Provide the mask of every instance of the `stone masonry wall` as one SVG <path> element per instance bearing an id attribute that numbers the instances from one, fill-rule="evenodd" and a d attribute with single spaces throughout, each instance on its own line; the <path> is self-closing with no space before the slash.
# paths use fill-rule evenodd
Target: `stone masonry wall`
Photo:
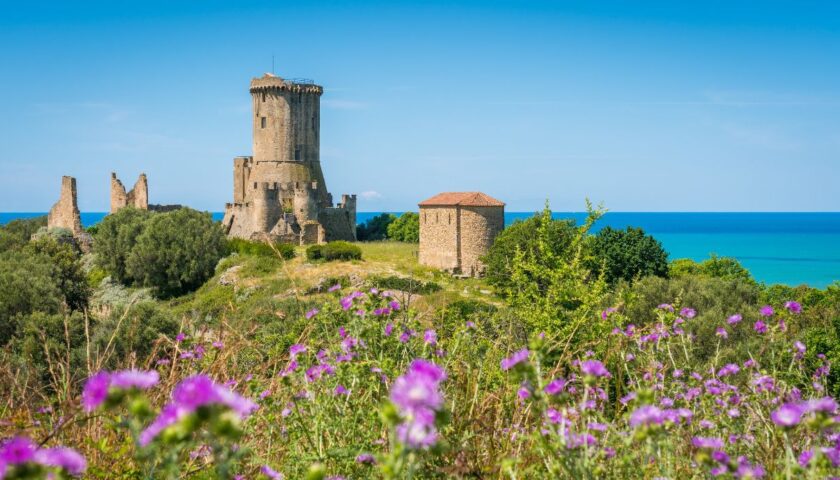
<path id="1" fill-rule="evenodd" d="M 132 190 L 127 192 L 121 181 L 117 178 L 116 173 L 112 172 L 111 177 L 110 202 L 112 214 L 127 206 L 131 206 L 135 208 L 148 210 L 148 183 L 146 175 L 141 173 Z"/>
<path id="2" fill-rule="evenodd" d="M 452 272 L 456 272 L 460 269 L 459 252 L 458 209 L 453 206 L 426 206 L 420 208 L 420 230 L 419 263 Z"/>
<path id="3" fill-rule="evenodd" d="M 58 201 L 50 210 L 48 217 L 48 228 L 64 228 L 70 230 L 76 238 L 83 232 L 77 201 L 76 179 L 65 175 L 62 179 L 60 197 Z"/>
<path id="4" fill-rule="evenodd" d="M 480 258 L 488 252 L 496 237 L 504 229 L 504 208 L 496 206 L 489 207 L 469 206 L 460 207 L 461 273 L 472 276 L 484 275 L 485 267 Z"/>

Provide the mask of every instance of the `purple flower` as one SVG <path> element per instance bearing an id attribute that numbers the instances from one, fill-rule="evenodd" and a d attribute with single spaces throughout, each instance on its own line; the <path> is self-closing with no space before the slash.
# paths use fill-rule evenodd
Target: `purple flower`
<path id="1" fill-rule="evenodd" d="M 175 339 L 178 343 L 182 342 L 186 339 L 186 335 L 182 332 L 177 334 Z"/>
<path id="2" fill-rule="evenodd" d="M 525 400 L 531 396 L 531 392 L 530 391 L 527 387 L 523 385 L 518 389 L 517 394 L 520 399 L 524 401 Z"/>
<path id="3" fill-rule="evenodd" d="M 667 311 L 674 312 L 674 308 L 673 305 L 665 303 L 658 305 L 658 309 Z"/>
<path id="4" fill-rule="evenodd" d="M 298 355 L 307 351 L 307 347 L 305 345 L 299 344 L 294 344 L 290 346 L 289 350 L 290 356 L 292 359 L 296 359 Z"/>
<path id="5" fill-rule="evenodd" d="M 341 298 L 339 303 L 343 310 L 348 311 L 353 304 L 353 298 L 349 296 L 348 296 Z"/>
<path id="6" fill-rule="evenodd" d="M 339 284 L 335 284 L 328 289 L 328 292 L 334 292 L 341 289 L 341 285 Z"/>
<path id="7" fill-rule="evenodd" d="M 443 406 L 443 396 L 439 389 L 440 382 L 446 379 L 446 375 L 442 368 L 431 362 L 421 359 L 415 359 L 409 367 L 406 373 L 396 379 L 392 385 L 390 397 L 404 421 L 397 428 L 397 438 L 411 448 L 421 448 L 433 445 L 437 440 L 437 432 L 435 426 L 435 420 L 436 412 Z"/>
<path id="8" fill-rule="evenodd" d="M 717 373 L 718 377 L 725 377 L 731 375 L 737 374 L 740 370 L 737 364 L 731 363 L 721 368 Z"/>
<path id="9" fill-rule="evenodd" d="M 63 447 L 54 447 L 56 448 L 43 449 L 36 452 L 35 457 L 35 462 L 45 466 L 51 467 L 60 468 L 72 475 L 77 476 L 83 474 L 86 469 L 87 465 L 85 458 L 79 453 L 71 448 Z"/>
<path id="10" fill-rule="evenodd" d="M 710 437 L 692 437 L 692 444 L 695 448 L 704 449 L 721 449 L 724 447 L 724 443 L 722 439 L 718 438 Z"/>
<path id="11" fill-rule="evenodd" d="M 437 335 L 435 331 L 435 330 L 430 329 L 425 331 L 424 336 L 424 341 L 427 345 L 434 346 L 437 344 Z"/>
<path id="12" fill-rule="evenodd" d="M 553 380 L 547 384 L 544 388 L 545 393 L 552 395 L 556 395 L 563 391 L 567 381 L 561 378 Z"/>
<path id="13" fill-rule="evenodd" d="M 805 402 L 805 410 L 808 412 L 821 412 L 829 414 L 834 414 L 837 410 L 838 406 L 836 402 L 833 398 L 829 397 L 824 397 L 819 399 L 813 399 Z"/>
<path id="14" fill-rule="evenodd" d="M 306 319 L 310 319 L 312 318 L 319 313 L 319 309 L 317 308 L 313 308 L 305 313 L 305 317 Z"/>
<path id="15" fill-rule="evenodd" d="M 131 370 L 126 370 L 113 373 L 110 378 L 110 386 L 115 388 L 126 389 L 134 388 L 144 390 L 151 388 L 158 384 L 159 380 L 159 375 L 157 371 L 144 371 L 133 369 Z"/>
<path id="16" fill-rule="evenodd" d="M 91 412 L 104 403 L 107 398 L 110 384 L 110 374 L 105 371 L 100 371 L 88 379 L 84 387 L 82 394 L 82 403 L 86 412 Z"/>
<path id="17" fill-rule="evenodd" d="M 804 450 L 798 457 L 798 462 L 801 467 L 806 468 L 810 462 L 814 454 L 814 450 Z"/>
<path id="18" fill-rule="evenodd" d="M 263 465 L 260 469 L 260 472 L 267 477 L 273 480 L 283 480 L 284 476 L 267 465 Z"/>
<path id="19" fill-rule="evenodd" d="M 757 320 L 754 325 L 754 329 L 757 333 L 762 334 L 767 332 L 767 328 L 766 324 L 762 321 L 761 320 Z"/>
<path id="20" fill-rule="evenodd" d="M 339 384 L 334 388 L 334 393 L 336 396 L 341 395 L 349 396 L 350 394 L 349 390 L 345 389 L 347 388 L 340 384 Z"/>
<path id="21" fill-rule="evenodd" d="M 775 312 L 771 305 L 765 305 L 760 308 L 759 313 L 760 315 L 764 317 L 768 317 L 773 316 Z"/>
<path id="22" fill-rule="evenodd" d="M 472 329 L 476 328 L 476 323 L 470 320 L 471 321 L 467 321 L 466 324 L 465 324 L 467 328 L 471 328 Z"/>
<path id="23" fill-rule="evenodd" d="M 731 324 L 730 325 L 739 323 L 742 319 L 743 318 L 741 314 L 734 314 L 727 319 L 727 323 Z"/>
<path id="24" fill-rule="evenodd" d="M 392 333 L 394 327 L 393 323 L 387 323 L 384 329 L 384 336 L 389 337 Z"/>
<path id="25" fill-rule="evenodd" d="M 797 314 L 801 313 L 802 309 L 801 304 L 795 301 L 787 301 L 784 305 L 784 306 L 788 311 L 792 313 Z"/>
<path id="26" fill-rule="evenodd" d="M 601 318 L 605 320 L 607 319 L 610 314 L 616 312 L 618 308 L 614 307 L 608 307 L 608 308 L 602 311 L 601 314 Z"/>
<path id="27" fill-rule="evenodd" d="M 717 327 L 716 331 L 716 335 L 719 336 L 724 339 L 728 338 L 728 334 L 727 330 L 724 327 L 720 326 L 722 327 Z"/>
<path id="28" fill-rule="evenodd" d="M 680 315 L 688 319 L 693 319 L 696 315 L 696 310 L 692 308 L 686 307 L 685 307 L 680 310 Z"/>
<path id="29" fill-rule="evenodd" d="M 651 405 L 646 405 L 640 407 L 631 413 L 629 422 L 631 426 L 635 428 L 640 426 L 655 425 L 660 425 L 664 422 L 665 418 L 664 412 L 658 407 Z"/>
<path id="30" fill-rule="evenodd" d="M 356 463 L 374 465 L 372 464 L 376 464 L 376 460 L 374 456 L 370 454 L 360 454 L 355 458 Z"/>
<path id="31" fill-rule="evenodd" d="M 220 350 L 224 348 L 224 343 L 220 341 L 214 341 L 212 344 L 213 347 Z"/>
<path id="32" fill-rule="evenodd" d="M 787 403 L 771 413 L 771 420 L 777 425 L 783 427 L 792 427 L 798 424 L 801 420 L 804 410 L 799 404 Z"/>
<path id="33" fill-rule="evenodd" d="M 26 463 L 33 460 L 38 450 L 38 446 L 31 440 L 25 437 L 15 437 L 0 445 L 0 462 L 11 465 L 16 465 Z"/>
<path id="34" fill-rule="evenodd" d="M 596 360 L 588 360 L 581 362 L 580 367 L 581 371 L 586 375 L 590 375 L 596 377 L 611 377 L 610 373 L 600 361 Z"/>
<path id="35" fill-rule="evenodd" d="M 529 356 L 529 350 L 526 348 L 524 348 L 514 353 L 511 357 L 503 359 L 501 362 L 501 369 L 505 371 L 509 370 L 519 364 L 527 360 Z"/>
<path id="36" fill-rule="evenodd" d="M 387 305 L 394 311 L 399 311 L 401 307 L 400 303 L 396 301 L 392 301 Z"/>

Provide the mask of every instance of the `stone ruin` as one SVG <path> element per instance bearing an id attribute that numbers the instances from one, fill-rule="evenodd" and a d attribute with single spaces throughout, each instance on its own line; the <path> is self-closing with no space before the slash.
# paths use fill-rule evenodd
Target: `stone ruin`
<path id="1" fill-rule="evenodd" d="M 132 190 L 127 192 L 123 184 L 117 177 L 116 173 L 112 172 L 111 175 L 110 201 L 110 213 L 112 214 L 125 207 L 130 206 L 138 209 L 149 210 L 148 195 L 148 183 L 145 173 L 141 173 Z"/>
<path id="2" fill-rule="evenodd" d="M 356 195 L 342 195 L 341 201 L 334 207 L 332 196 L 327 189 L 320 161 L 320 97 L 324 89 L 308 80 L 288 80 L 266 73 L 263 77 L 251 79 L 250 90 L 252 100 L 253 156 L 235 157 L 234 162 L 234 201 L 226 205 L 223 225 L 229 237 L 257 240 L 267 239 L 297 244 L 321 243 L 334 240 L 356 240 Z"/>
<path id="3" fill-rule="evenodd" d="M 77 197 L 76 178 L 68 176 L 63 176 L 62 181 L 59 201 L 49 210 L 47 229 L 61 228 L 69 230 L 76 237 L 80 236 L 84 231 L 82 225 L 77 202 Z"/>

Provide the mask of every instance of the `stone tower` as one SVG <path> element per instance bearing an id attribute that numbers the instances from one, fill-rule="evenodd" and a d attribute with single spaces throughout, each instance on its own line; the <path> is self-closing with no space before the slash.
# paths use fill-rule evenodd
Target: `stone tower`
<path id="1" fill-rule="evenodd" d="M 132 190 L 127 192 L 123 184 L 117 177 L 116 173 L 112 172 L 111 177 L 110 199 L 111 207 L 110 213 L 114 213 L 127 206 L 131 206 L 135 208 L 147 210 L 149 208 L 148 199 L 148 182 L 145 174 L 141 173 Z"/>
<path id="2" fill-rule="evenodd" d="M 268 73 L 261 77 L 252 79 L 250 89 L 252 104 L 253 156 L 235 157 L 234 162 L 234 202 L 227 205 L 223 222 L 229 236 L 249 239 L 268 238 L 296 243 L 308 243 L 333 240 L 355 240 L 355 196 L 334 207 L 326 185 L 320 161 L 320 98 L 324 89 L 308 80 L 287 80 Z"/>
<path id="3" fill-rule="evenodd" d="M 48 216 L 48 228 L 64 228 L 71 231 L 74 237 L 80 236 L 83 232 L 77 201 L 76 179 L 69 176 L 63 176 L 62 179 L 60 197 L 58 201 L 50 210 Z"/>

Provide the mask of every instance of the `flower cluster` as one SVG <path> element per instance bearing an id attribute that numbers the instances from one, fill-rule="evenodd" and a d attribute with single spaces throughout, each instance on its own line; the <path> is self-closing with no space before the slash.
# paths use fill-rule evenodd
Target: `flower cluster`
<path id="1" fill-rule="evenodd" d="M 399 440 L 411 448 L 422 448 L 434 445 L 437 440 L 436 416 L 443 406 L 443 396 L 439 389 L 441 382 L 446 379 L 446 375 L 442 368 L 431 362 L 421 359 L 416 359 L 410 365 L 407 372 L 395 380 L 392 387 L 390 397 L 392 402 L 396 406 L 403 421 L 397 427 L 397 435 Z"/>
<path id="2" fill-rule="evenodd" d="M 125 370 L 116 372 L 100 371 L 88 379 L 84 387 L 82 395 L 82 404 L 86 411 L 90 412 L 101 406 L 111 396 L 112 398 L 123 391 L 134 390 L 148 390 L 159 383 L 159 374 L 155 371 Z"/>
<path id="3" fill-rule="evenodd" d="M 41 448 L 27 437 L 14 437 L 0 444 L 0 479 L 31 478 L 41 478 L 40 471 L 48 478 L 55 478 L 53 473 L 57 471 L 74 476 L 80 476 L 85 472 L 87 465 L 85 458 L 75 450 L 65 447 Z"/>

